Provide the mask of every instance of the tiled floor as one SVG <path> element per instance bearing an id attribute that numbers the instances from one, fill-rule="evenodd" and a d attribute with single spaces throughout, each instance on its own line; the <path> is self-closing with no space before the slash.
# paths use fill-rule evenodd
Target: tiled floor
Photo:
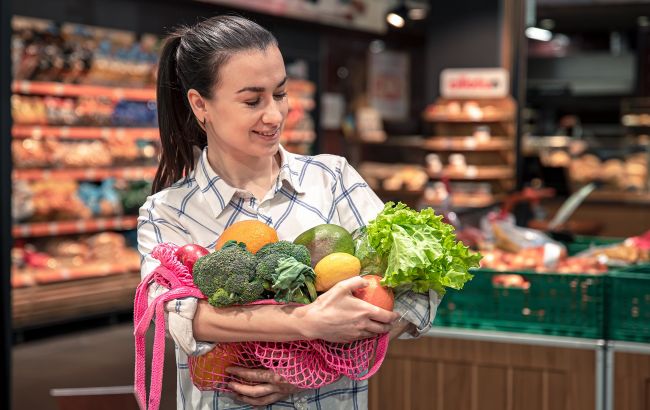
<path id="1" fill-rule="evenodd" d="M 95 387 L 132 385 L 134 370 L 134 342 L 131 323 L 115 325 L 18 344 L 13 350 L 12 393 L 13 410 L 57 410 L 56 402 L 49 396 L 49 390 L 53 388 Z M 173 343 L 168 339 L 166 345 L 165 372 L 163 383 L 163 394 L 161 410 L 175 409 L 175 372 Z M 151 343 L 146 351 L 151 352 Z M 150 364 L 149 356 L 146 363 Z"/>

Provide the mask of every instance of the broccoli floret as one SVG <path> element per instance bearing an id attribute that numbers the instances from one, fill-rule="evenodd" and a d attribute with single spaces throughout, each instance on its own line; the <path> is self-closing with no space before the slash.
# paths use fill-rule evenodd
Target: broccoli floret
<path id="1" fill-rule="evenodd" d="M 258 260 L 260 260 L 271 254 L 279 254 L 294 257 L 297 261 L 307 265 L 311 265 L 311 257 L 308 248 L 303 245 L 297 244 L 287 241 L 279 241 L 277 242 L 271 243 L 264 246 L 256 253 Z"/>
<path id="2" fill-rule="evenodd" d="M 200 258 L 194 265 L 193 278 L 195 284 L 208 299 L 209 303 L 218 307 L 249 303 L 261 298 L 264 288 L 262 282 L 255 273 L 257 262 L 256 256 L 247 251 L 244 244 L 233 241 L 229 241 L 219 250 Z"/>

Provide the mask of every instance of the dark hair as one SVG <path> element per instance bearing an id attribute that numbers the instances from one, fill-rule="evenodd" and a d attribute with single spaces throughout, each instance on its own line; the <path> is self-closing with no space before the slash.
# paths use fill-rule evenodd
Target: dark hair
<path id="1" fill-rule="evenodd" d="M 202 149 L 207 145 L 207 136 L 192 113 L 187 97 L 187 91 L 195 88 L 204 98 L 211 98 L 214 87 L 218 84 L 220 67 L 236 52 L 253 49 L 266 50 L 270 45 L 278 46 L 277 40 L 271 33 L 256 23 L 242 17 L 234 16 L 216 16 L 200 22 L 190 27 L 180 27 L 168 37 L 163 46 L 159 62 L 157 84 L 157 105 L 161 144 L 161 158 L 153 183 L 152 192 L 155 193 L 171 185 L 194 169 L 194 147 Z"/>

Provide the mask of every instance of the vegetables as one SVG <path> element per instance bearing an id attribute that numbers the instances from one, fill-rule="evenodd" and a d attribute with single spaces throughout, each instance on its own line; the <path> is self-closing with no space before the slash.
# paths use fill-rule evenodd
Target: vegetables
<path id="1" fill-rule="evenodd" d="M 293 302 L 307 304 L 313 302 L 317 297 L 315 286 L 314 287 L 315 275 L 314 271 L 310 266 L 297 261 L 294 257 L 286 257 L 279 260 L 272 288 L 275 293 L 275 300 L 279 302 L 288 303 Z"/>
<path id="2" fill-rule="evenodd" d="M 253 254 L 247 251 L 244 244 L 240 242 L 228 241 L 221 249 L 198 259 L 194 266 L 193 273 L 193 279 L 195 284 L 208 299 L 209 303 L 214 306 L 221 307 L 239 304 L 245 304 L 260 299 L 264 291 L 263 281 L 257 275 L 255 271 L 257 260 Z"/>
<path id="3" fill-rule="evenodd" d="M 305 246 L 286 241 L 280 241 L 265 245 L 256 254 L 257 260 L 256 273 L 263 281 L 264 286 L 267 291 L 275 291 L 275 300 L 283 302 L 311 303 L 317 296 L 314 289 L 314 273 L 310 265 L 311 261 L 309 251 Z"/>
<path id="4" fill-rule="evenodd" d="M 387 202 L 382 212 L 367 226 L 368 242 L 382 258 L 386 259 L 387 265 L 382 284 L 393 288 L 404 286 L 421 293 L 433 289 L 440 295 L 445 294 L 445 287 L 460 289 L 473 276 L 467 272 L 471 267 L 478 267 L 482 255 L 471 253 L 468 248 L 456 240 L 452 226 L 442 222 L 442 216 L 436 216 L 431 208 L 417 212 L 400 203 Z"/>
<path id="5" fill-rule="evenodd" d="M 175 254 L 179 261 L 188 268 L 191 273 L 194 265 L 199 258 L 208 254 L 210 252 L 205 248 L 196 244 L 187 244 L 177 249 Z"/>

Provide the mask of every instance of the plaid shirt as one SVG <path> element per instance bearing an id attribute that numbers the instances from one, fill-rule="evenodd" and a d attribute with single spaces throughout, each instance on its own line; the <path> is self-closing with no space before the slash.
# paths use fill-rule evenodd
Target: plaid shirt
<path id="1" fill-rule="evenodd" d="M 274 188 L 260 201 L 247 191 L 231 187 L 212 170 L 207 161 L 207 149 L 199 157 L 195 169 L 190 175 L 169 188 L 150 196 L 140 210 L 138 229 L 138 246 L 142 256 L 142 278 L 152 271 L 159 263 L 149 255 L 156 245 L 165 242 L 178 244 L 196 243 L 212 250 L 220 233 L 236 221 L 247 219 L 257 219 L 275 228 L 282 240 L 292 240 L 302 232 L 314 226 L 325 223 L 339 224 L 351 232 L 374 218 L 383 208 L 383 204 L 361 177 L 342 157 L 330 155 L 301 156 L 290 153 L 280 147 L 281 167 Z M 178 335 L 191 335 L 191 321 L 197 300 L 190 298 L 175 301 L 172 308 L 167 309 L 167 323 L 169 332 L 176 342 L 177 380 L 177 409 L 248 409 L 252 407 L 233 400 L 228 393 L 198 391 L 192 384 L 188 368 L 188 354 L 204 354 L 207 349 L 205 343 L 180 343 Z M 333 384 L 314 390 L 306 390 L 266 407 L 270 409 L 290 408 L 303 409 L 367 409 L 368 383 L 342 378 Z M 401 338 L 416 337 L 428 330 L 433 321 L 439 300 L 434 291 L 427 295 L 407 292 L 397 295 L 394 309 L 417 328 L 413 334 L 404 334 Z M 154 284 L 150 291 L 150 299 L 166 290 Z M 174 320 L 189 310 L 188 320 Z"/>

